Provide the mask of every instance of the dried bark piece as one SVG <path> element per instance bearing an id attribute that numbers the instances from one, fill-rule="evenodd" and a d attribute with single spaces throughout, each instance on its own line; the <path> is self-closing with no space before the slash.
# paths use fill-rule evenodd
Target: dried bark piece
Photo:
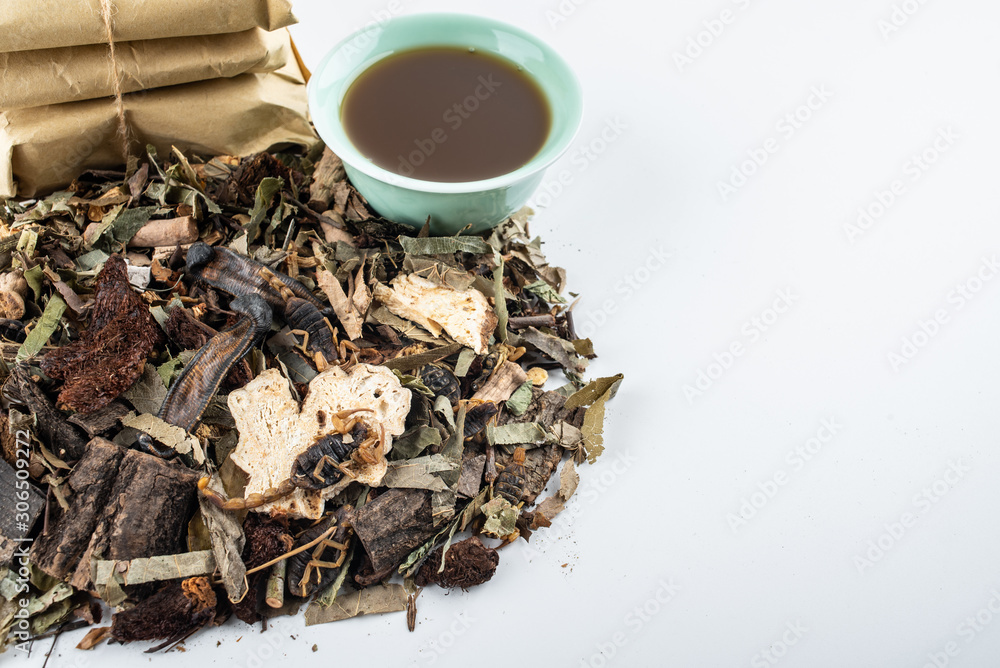
<path id="1" fill-rule="evenodd" d="M 371 560 L 373 569 L 380 572 L 395 568 L 415 549 L 421 545 L 435 533 L 431 508 L 431 493 L 425 490 L 393 489 L 382 494 L 374 500 L 354 512 L 348 520 Z"/>
<path id="2" fill-rule="evenodd" d="M 505 361 L 500 367 L 496 369 L 485 385 L 472 396 L 473 400 L 490 401 L 496 403 L 501 403 L 507 401 L 515 391 L 528 380 L 527 375 L 519 365 L 513 362 Z"/>
<path id="3" fill-rule="evenodd" d="M 51 377 L 65 381 L 57 401 L 59 405 L 81 412 L 92 412 L 105 407 L 135 383 L 141 377 L 147 357 L 162 340 L 162 335 L 147 306 L 129 284 L 126 262 L 119 255 L 109 257 L 98 277 L 90 325 L 78 342 L 48 352 L 40 363 L 44 372 Z"/>
<path id="4" fill-rule="evenodd" d="M 105 434 L 118 426 L 120 419 L 127 415 L 130 411 L 122 402 L 116 400 L 96 411 L 89 413 L 75 413 L 68 418 L 69 422 L 83 429 L 91 438 Z"/>
<path id="5" fill-rule="evenodd" d="M 474 288 L 460 291 L 450 287 L 440 285 L 414 274 L 401 274 L 391 281 L 391 287 L 380 284 L 375 287 L 374 298 L 383 303 L 391 313 L 419 324 L 437 338 L 443 330 L 456 341 L 475 350 L 479 354 L 485 354 L 492 334 L 498 323 L 497 317 L 483 294 Z"/>
<path id="6" fill-rule="evenodd" d="M 26 367 L 18 366 L 11 370 L 11 376 L 16 383 L 20 397 L 36 418 L 37 434 L 50 450 L 63 460 L 71 462 L 80 458 L 87 448 L 87 442 L 74 427 L 69 424 L 60 412 L 33 381 Z"/>
<path id="7" fill-rule="evenodd" d="M 48 574 L 67 581 L 78 589 L 89 590 L 91 586 L 90 565 L 92 554 L 108 560 L 127 560 L 186 552 L 187 525 L 195 508 L 197 473 L 185 467 L 133 450 L 126 451 L 111 442 L 98 438 L 90 442 L 86 453 L 69 478 L 70 506 L 47 533 L 38 538 L 32 548 L 31 561 Z"/>
<path id="8" fill-rule="evenodd" d="M 29 482 L 27 489 L 19 490 L 19 481 L 14 468 L 5 461 L 0 461 L 0 568 L 6 566 L 18 547 L 23 545 L 20 541 L 29 534 L 45 503 L 45 495 Z M 26 498 L 18 499 L 18 493 L 27 494 Z M 23 480 L 20 485 L 23 489 L 24 484 Z"/>
<path id="9" fill-rule="evenodd" d="M 182 216 L 177 218 L 153 220 L 145 224 L 129 241 L 127 246 L 131 248 L 144 248 L 190 244 L 198 241 L 199 233 L 197 224 L 192 216 Z"/>
<path id="10" fill-rule="evenodd" d="M 433 552 L 419 570 L 415 578 L 415 583 L 421 587 L 436 583 L 443 588 L 460 588 L 464 590 L 485 583 L 493 577 L 499 562 L 499 554 L 495 549 L 487 548 L 476 535 L 451 546 L 444 559 L 444 570 L 438 572 L 441 565 L 443 546 Z"/>
<path id="11" fill-rule="evenodd" d="M 133 608 L 112 616 L 111 637 L 120 642 L 166 639 L 167 642 L 148 651 L 155 651 L 174 642 L 180 641 L 199 629 L 213 622 L 216 616 L 217 598 L 207 577 L 195 577 L 185 580 L 172 582 Z"/>
<path id="12" fill-rule="evenodd" d="M 321 158 L 314 170 L 310 187 L 310 197 L 308 206 L 319 214 L 328 209 L 334 194 L 334 187 L 337 182 L 344 180 L 346 175 L 341 159 L 327 147 L 325 147 Z"/>

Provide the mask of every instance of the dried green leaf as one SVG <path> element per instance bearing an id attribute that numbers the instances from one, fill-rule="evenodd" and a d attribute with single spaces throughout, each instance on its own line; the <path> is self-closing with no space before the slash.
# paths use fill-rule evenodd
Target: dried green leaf
<path id="1" fill-rule="evenodd" d="M 241 557 L 246 540 L 242 527 L 235 514 L 221 509 L 206 500 L 204 496 L 199 494 L 199 504 L 202 516 L 209 532 L 212 544 L 212 553 L 228 597 L 231 602 L 236 603 L 242 600 L 247 591 L 246 567 Z M 217 493 L 226 494 L 220 477 L 217 473 L 211 476 L 208 487 Z"/>
<path id="2" fill-rule="evenodd" d="M 624 378 L 624 374 L 618 374 L 614 376 L 596 379 L 590 382 L 585 386 L 571 395 L 565 403 L 564 408 L 568 410 L 591 405 L 603 395 L 610 392 L 608 399 L 613 398 L 617 392 Z"/>
<path id="3" fill-rule="evenodd" d="M 122 424 L 148 434 L 153 438 L 183 455 L 191 455 L 195 462 L 199 464 L 204 463 L 204 453 L 197 438 L 188 434 L 183 428 L 168 423 L 153 414 L 144 414 L 138 415 L 131 412 L 122 419 Z"/>
<path id="4" fill-rule="evenodd" d="M 121 395 L 130 402 L 135 409 L 141 413 L 156 414 L 159 410 L 167 394 L 167 390 L 163 380 L 154 366 L 146 363 L 143 374 L 136 383 Z"/>
<path id="5" fill-rule="evenodd" d="M 98 590 L 109 585 L 113 580 L 125 586 L 212 574 L 216 568 L 216 561 L 212 550 L 134 559 L 129 561 L 95 559 L 92 565 L 92 569 L 95 575 L 93 581 Z"/>
<path id="6" fill-rule="evenodd" d="M 402 585 L 395 584 L 368 587 L 344 596 L 337 597 L 329 607 L 325 608 L 318 605 L 310 605 L 307 609 L 305 615 L 305 622 L 306 626 L 339 621 L 362 615 L 402 611 L 406 609 L 407 601 L 407 595 Z"/>
<path id="7" fill-rule="evenodd" d="M 463 347 L 461 344 L 455 343 L 439 347 L 423 353 L 403 356 L 386 361 L 383 365 L 391 370 L 405 372 L 415 370 L 427 364 L 434 363 L 460 351 Z"/>
<path id="8" fill-rule="evenodd" d="M 455 367 L 455 371 L 454 372 L 457 377 L 462 378 L 466 376 L 470 367 L 476 356 L 476 352 L 469 348 L 463 348 L 459 354 Z"/>
<path id="9" fill-rule="evenodd" d="M 156 367 L 156 371 L 165 387 L 169 387 L 175 374 L 177 373 L 178 368 L 181 364 L 181 360 L 180 357 L 170 357 L 168 361 Z"/>
<path id="10" fill-rule="evenodd" d="M 23 272 L 23 277 L 26 282 L 32 291 L 36 303 L 41 299 L 44 270 L 43 265 L 38 264 Z"/>
<path id="11" fill-rule="evenodd" d="M 567 303 L 565 299 L 556 292 L 550 284 L 544 280 L 540 280 L 525 286 L 522 288 L 536 295 L 550 304 L 556 303 L 563 304 Z"/>
<path id="12" fill-rule="evenodd" d="M 548 497 L 538 504 L 535 512 L 541 512 L 547 520 L 551 520 L 564 509 L 566 504 L 576 491 L 579 483 L 579 475 L 576 471 L 573 459 L 568 459 L 563 465 L 560 475 L 560 487 L 554 495 Z"/>
<path id="13" fill-rule="evenodd" d="M 261 181 L 256 192 L 254 204 L 250 212 L 250 219 L 244 227 L 249 241 L 254 241 L 258 235 L 259 229 L 276 194 L 280 192 L 284 184 L 283 179 L 274 177 L 265 177 Z"/>
<path id="14" fill-rule="evenodd" d="M 507 401 L 506 404 L 507 409 L 515 416 L 519 416 L 523 415 L 530 405 L 533 397 L 533 384 L 530 380 L 525 382 L 518 387 Z"/>
<path id="15" fill-rule="evenodd" d="M 588 463 L 593 464 L 604 451 L 603 440 L 605 409 L 605 404 L 613 395 L 616 386 L 614 385 L 603 394 L 586 410 L 582 427 L 583 445 L 587 458 Z"/>
<path id="16" fill-rule="evenodd" d="M 568 374 L 574 374 L 578 376 L 586 370 L 587 360 L 578 355 L 572 343 L 556 336 L 544 333 L 534 327 L 528 327 L 520 332 L 521 338 L 561 365 Z"/>
<path id="17" fill-rule="evenodd" d="M 50 299 L 41 317 L 38 322 L 25 339 L 16 356 L 18 362 L 28 359 L 39 352 L 59 326 L 63 314 L 66 308 L 66 302 L 57 294 L 53 294 Z"/>
<path id="18" fill-rule="evenodd" d="M 495 303 L 494 308 L 498 322 L 495 331 L 495 335 L 500 342 L 506 342 L 508 337 L 507 327 L 508 325 L 508 314 L 503 283 L 504 262 L 499 253 L 495 253 L 495 257 L 497 265 L 493 272 L 494 288 L 494 299 Z"/>
<path id="19" fill-rule="evenodd" d="M 108 230 L 115 241 L 122 246 L 126 245 L 149 220 L 159 207 L 150 206 L 125 209 L 115 218 Z M 95 244 L 95 247 L 110 251 L 116 249 Z M 102 240 L 107 238 L 107 232 L 102 236 Z"/>
<path id="20" fill-rule="evenodd" d="M 458 467 L 455 461 L 441 454 L 437 454 L 406 460 L 400 460 L 389 462 L 388 469 L 380 485 L 390 488 L 426 489 L 435 492 L 443 491 L 449 488 L 449 484 L 442 479 L 441 472 L 454 472 Z"/>
<path id="21" fill-rule="evenodd" d="M 418 425 L 408 430 L 392 442 L 392 455 L 404 459 L 411 459 L 417 457 L 429 447 L 439 445 L 441 441 L 441 435 L 438 429 L 423 425 Z"/>
<path id="22" fill-rule="evenodd" d="M 486 428 L 486 435 L 489 442 L 494 445 L 520 445 L 527 446 L 543 444 L 551 438 L 542 424 L 534 422 L 525 422 L 523 423 L 510 423 L 499 426 L 488 424 Z"/>
<path id="23" fill-rule="evenodd" d="M 428 397 L 433 397 L 434 393 L 428 388 L 419 377 L 405 374 L 396 368 L 392 368 L 392 372 L 399 380 L 403 387 Z"/>
<path id="24" fill-rule="evenodd" d="M 444 237 L 430 237 L 420 238 L 401 236 L 399 242 L 405 253 L 413 255 L 444 255 L 459 252 L 478 254 L 486 253 L 491 250 L 487 243 L 480 238 L 472 236 Z"/>

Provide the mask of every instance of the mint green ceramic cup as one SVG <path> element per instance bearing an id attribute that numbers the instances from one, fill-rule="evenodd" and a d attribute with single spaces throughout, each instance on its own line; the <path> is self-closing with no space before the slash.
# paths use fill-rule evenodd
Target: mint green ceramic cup
<path id="1" fill-rule="evenodd" d="M 398 17 L 358 31 L 338 44 L 325 56 L 311 78 L 308 91 L 311 116 L 320 137 L 342 159 L 349 179 L 379 214 L 391 220 L 420 228 L 430 215 L 432 234 L 449 236 L 464 230 L 475 234 L 497 225 L 523 206 L 542 181 L 546 169 L 566 151 L 578 131 L 582 116 L 582 95 L 579 82 L 565 61 L 543 41 L 513 26 L 473 15 L 432 13 Z M 374 62 L 398 52 L 429 46 L 454 46 L 494 53 L 524 68 L 543 88 L 552 110 L 552 126 L 546 143 L 531 161 L 514 171 L 491 179 L 454 183 L 434 182 L 405 177 L 375 165 L 354 147 L 341 124 L 341 103 L 351 83 Z"/>

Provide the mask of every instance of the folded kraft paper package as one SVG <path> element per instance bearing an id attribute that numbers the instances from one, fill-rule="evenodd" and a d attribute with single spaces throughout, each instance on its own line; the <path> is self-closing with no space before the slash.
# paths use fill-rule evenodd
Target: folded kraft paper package
<path id="1" fill-rule="evenodd" d="M 285 27 L 296 22 L 288 0 L 39 0 L 0 7 L 0 198 L 28 198 L 63 188 L 86 169 L 117 168 L 151 144 L 162 154 L 175 147 L 187 153 L 245 155 L 286 144 L 307 145 L 317 141 L 308 119 L 305 85 L 308 78 Z"/>
<path id="2" fill-rule="evenodd" d="M 271 32 L 296 23 L 289 0 L 131 0 L 114 0 L 108 3 L 113 14 L 114 38 L 119 42 L 199 35 L 239 32 L 257 27 Z M 0 2 L 0 53 L 106 43 L 106 27 L 102 11 L 103 0 L 32 0 L 25 2 Z"/>
<path id="3" fill-rule="evenodd" d="M 317 141 L 307 118 L 305 78 L 295 60 L 275 73 L 249 74 L 127 94 L 123 97 L 134 154 L 143 154 L 146 143 L 154 145 L 161 154 L 167 154 L 173 145 L 185 153 L 207 155 L 248 155 L 282 144 L 307 145 Z M 30 197 L 64 187 L 86 168 L 115 168 L 125 162 L 118 136 L 118 120 L 114 104 L 107 98 L 0 113 L 0 198 Z"/>
<path id="4" fill-rule="evenodd" d="M 123 93 L 246 74 L 272 72 L 285 66 L 295 58 L 286 31 L 269 32 L 258 28 L 235 33 L 173 37 L 117 43 L 116 56 Z M 113 80 L 109 74 L 109 51 L 107 43 L 89 45 L 0 53 L 0 109 L 11 110 L 114 96 Z"/>

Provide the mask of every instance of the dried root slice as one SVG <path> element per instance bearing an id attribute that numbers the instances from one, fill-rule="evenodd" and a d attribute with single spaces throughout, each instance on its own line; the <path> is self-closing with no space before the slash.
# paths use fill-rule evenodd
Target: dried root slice
<path id="1" fill-rule="evenodd" d="M 349 476 L 372 486 L 379 484 L 387 469 L 385 455 L 391 448 L 391 438 L 403 433 L 412 395 L 387 368 L 360 364 L 353 367 L 349 374 L 335 366 L 310 381 L 308 394 L 301 408 L 292 396 L 287 380 L 276 370 L 267 370 L 243 388 L 229 394 L 229 406 L 240 435 L 239 443 L 231 457 L 238 466 L 248 473 L 247 499 L 268 501 L 258 506 L 262 512 L 285 513 L 293 517 L 317 519 L 323 514 L 324 490 L 296 489 L 282 498 L 272 500 L 272 490 L 284 490 L 300 456 L 327 435 L 349 431 L 355 422 L 366 424 L 369 432 L 379 436 L 359 443 L 341 469 Z"/>
<path id="2" fill-rule="evenodd" d="M 391 283 L 391 288 L 381 284 L 375 287 L 374 298 L 383 303 L 389 311 L 398 316 L 412 321 L 425 328 L 437 338 L 443 330 L 456 341 L 473 349 L 478 354 L 485 354 L 492 334 L 498 322 L 496 315 L 483 294 L 474 288 L 460 291 L 446 286 L 440 286 L 429 280 L 413 274 L 398 275 Z"/>
<path id="3" fill-rule="evenodd" d="M 440 546 L 425 562 L 416 575 L 416 584 L 420 587 L 435 583 L 444 588 L 454 588 L 459 587 L 466 590 L 470 587 L 485 583 L 491 579 L 495 572 L 499 562 L 499 556 L 496 550 L 484 546 L 478 536 L 473 536 L 451 546 L 444 559 L 444 569 L 439 572 L 443 550 Z"/>

